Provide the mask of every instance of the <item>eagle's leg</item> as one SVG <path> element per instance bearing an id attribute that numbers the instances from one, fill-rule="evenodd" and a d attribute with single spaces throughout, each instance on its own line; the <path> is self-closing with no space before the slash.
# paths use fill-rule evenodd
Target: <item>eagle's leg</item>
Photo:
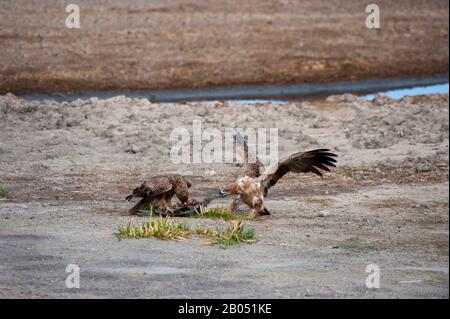
<path id="1" fill-rule="evenodd" d="M 137 215 L 138 211 L 144 207 L 145 206 L 151 203 L 151 199 L 149 198 L 144 197 L 134 206 L 128 211 L 129 215 Z"/>
<path id="2" fill-rule="evenodd" d="M 168 202 L 165 196 L 159 196 L 161 197 L 153 198 L 152 202 L 153 206 L 154 209 L 159 210 L 161 209 L 171 212 L 170 207 L 171 204 L 169 200 Z"/>
<path id="3" fill-rule="evenodd" d="M 259 215 L 264 208 L 263 205 L 263 200 L 260 198 L 253 198 L 252 203 L 252 209 L 249 214 L 248 217 L 249 220 L 253 220 L 254 219 Z"/>
<path id="4" fill-rule="evenodd" d="M 171 200 L 173 196 L 174 195 L 167 195 L 169 196 L 164 196 L 164 197 L 161 202 L 162 202 L 162 207 L 164 207 L 168 212 L 173 213 L 172 204 Z"/>
<path id="5" fill-rule="evenodd" d="M 241 197 L 236 197 L 231 204 L 230 203 L 229 209 L 232 214 L 234 214 L 238 207 L 243 203 L 241 199 L 239 198 Z"/>
<path id="6" fill-rule="evenodd" d="M 252 209 L 248 216 L 248 219 L 251 220 L 252 220 L 259 216 L 266 216 L 271 215 L 269 211 L 265 208 L 260 208 L 258 209 Z"/>
<path id="7" fill-rule="evenodd" d="M 256 209 L 252 209 L 249 214 L 248 217 L 249 220 L 253 220 L 259 215 L 259 211 Z"/>

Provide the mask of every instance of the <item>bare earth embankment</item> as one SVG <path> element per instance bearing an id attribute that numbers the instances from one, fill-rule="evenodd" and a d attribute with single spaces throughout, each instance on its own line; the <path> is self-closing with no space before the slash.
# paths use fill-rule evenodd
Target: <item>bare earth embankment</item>
<path id="1" fill-rule="evenodd" d="M 388 298 L 407 297 L 448 298 L 449 281 L 448 268 L 448 168 L 449 122 L 448 95 L 409 97 L 394 102 L 381 97 L 371 103 L 351 95 L 330 97 L 325 101 L 294 103 L 286 105 L 240 105 L 229 103 L 152 104 L 148 100 L 119 97 L 107 100 L 92 99 L 58 103 L 52 101 L 30 102 L 9 95 L 0 97 L 0 163 L 0 186 L 9 193 L 0 203 L 0 298 L 19 297 L 125 297 L 137 298 L 194 297 L 200 298 L 217 297 L 241 298 L 246 297 L 325 297 Z M 201 197 L 213 194 L 238 173 L 239 167 L 224 164 L 174 165 L 169 161 L 170 133 L 173 127 L 191 128 L 194 119 L 202 120 L 205 127 L 279 127 L 280 156 L 297 151 L 327 146 L 339 155 L 339 167 L 322 179 L 310 175 L 285 177 L 270 193 L 267 204 L 273 215 L 257 221 L 245 222 L 246 227 L 255 229 L 259 242 L 225 249 L 215 246 L 207 246 L 203 240 L 193 239 L 181 242 L 171 242 L 154 239 L 118 241 L 112 233 L 130 218 L 122 215 L 130 206 L 123 201 L 130 190 L 148 176 L 168 172 L 185 172 L 194 182 L 192 196 Z M 70 290 L 65 287 L 65 267 L 72 263 L 81 266 L 81 290 Z M 381 270 L 381 289 L 369 291 L 365 286 L 367 264 L 377 264 Z M 221 226 L 226 222 L 209 220 L 185 220 L 191 225 Z M 229 204 L 229 198 L 214 203 L 219 206 Z"/>
<path id="2" fill-rule="evenodd" d="M 81 29 L 69 29 L 65 27 L 67 1 L 53 0 L 1 0 L 0 8 L 0 93 L 51 92 L 94 90 L 194 88 L 237 85 L 309 83 L 439 74 L 448 72 L 449 18 L 448 1 L 383 0 L 377 1 L 381 11 L 381 30 L 366 29 L 366 3 L 359 0 L 306 0 L 302 1 L 238 0 L 221 1 L 199 0 L 146 1 L 142 0 L 128 1 L 113 0 L 103 1 L 77 0 L 81 13 Z"/>

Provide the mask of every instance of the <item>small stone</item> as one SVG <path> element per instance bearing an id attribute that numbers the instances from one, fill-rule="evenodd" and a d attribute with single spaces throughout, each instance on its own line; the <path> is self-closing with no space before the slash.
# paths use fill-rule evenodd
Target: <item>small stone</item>
<path id="1" fill-rule="evenodd" d="M 367 139 L 364 144 L 365 148 L 368 149 L 378 149 L 383 147 L 381 142 L 373 138 L 369 139 Z"/>
<path id="2" fill-rule="evenodd" d="M 386 96 L 376 95 L 374 99 L 372 100 L 372 104 L 376 106 L 382 106 L 391 103 L 393 101 L 390 97 Z"/>
<path id="3" fill-rule="evenodd" d="M 96 97 L 92 97 L 88 100 L 90 104 L 95 104 L 100 100 Z"/>
<path id="4" fill-rule="evenodd" d="M 129 149 L 129 153 L 130 152 L 134 154 L 138 154 L 137 153 L 141 152 L 141 150 L 137 145 L 133 144 Z"/>
<path id="5" fill-rule="evenodd" d="M 212 170 L 211 170 L 206 173 L 210 176 L 215 176 L 217 174 L 216 171 Z"/>
<path id="6" fill-rule="evenodd" d="M 330 216 L 330 213 L 326 211 L 323 211 L 319 213 L 318 216 L 319 217 L 325 217 Z"/>
<path id="7" fill-rule="evenodd" d="M 416 164 L 415 171 L 417 173 L 422 173 L 429 172 L 433 170 L 433 167 L 431 165 L 427 164 L 418 164 L 417 166 Z"/>

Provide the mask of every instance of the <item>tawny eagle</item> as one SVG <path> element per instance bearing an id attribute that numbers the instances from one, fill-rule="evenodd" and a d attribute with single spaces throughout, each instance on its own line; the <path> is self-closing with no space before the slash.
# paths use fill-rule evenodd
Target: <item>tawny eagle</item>
<path id="1" fill-rule="evenodd" d="M 244 162 L 245 166 L 244 173 L 239 176 L 234 183 L 227 185 L 219 194 L 224 197 L 230 195 L 239 195 L 239 200 L 241 201 L 251 208 L 248 218 L 253 219 L 260 215 L 270 215 L 264 204 L 264 199 L 267 195 L 269 189 L 275 185 L 279 180 L 289 172 L 298 173 L 306 173 L 311 172 L 319 176 L 323 176 L 319 169 L 330 171 L 329 167 L 335 167 L 336 159 L 337 155 L 332 153 L 327 149 L 317 149 L 312 151 L 295 153 L 282 161 L 277 162 L 271 166 L 262 174 L 260 174 L 260 162 L 257 160 L 250 164 L 247 159 Z M 248 147 L 241 140 L 241 145 L 244 151 L 244 159 L 248 157 Z M 231 208 L 232 212 L 239 204 L 238 200 L 234 200 Z M 235 140 L 243 139 L 238 134 Z"/>
<path id="2" fill-rule="evenodd" d="M 136 205 L 129 210 L 129 213 L 133 215 L 137 214 L 140 209 L 147 205 L 151 205 L 155 208 L 164 208 L 170 212 L 172 205 L 171 200 L 175 194 L 183 204 L 187 202 L 189 198 L 188 194 L 188 190 L 192 185 L 191 181 L 180 175 L 172 174 L 174 175 L 164 175 L 151 177 L 140 186 L 133 190 L 132 194 L 126 197 L 126 201 L 131 201 L 132 198 L 136 197 L 141 199 Z"/>

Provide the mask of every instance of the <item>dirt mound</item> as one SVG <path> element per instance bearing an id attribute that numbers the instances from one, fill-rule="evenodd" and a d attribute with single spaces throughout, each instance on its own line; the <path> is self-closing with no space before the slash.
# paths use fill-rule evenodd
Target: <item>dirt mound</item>
<path id="1" fill-rule="evenodd" d="M 357 114 L 354 118 L 343 123 L 346 130 L 347 137 L 352 140 L 352 145 L 357 148 L 364 149 L 375 149 L 386 148 L 405 141 L 411 145 L 420 144 L 431 144 L 440 143 L 449 138 L 449 124 L 448 120 L 449 112 L 448 108 L 442 106 L 449 102 L 447 96 L 435 96 L 425 101 L 420 98 L 415 98 L 407 97 L 397 101 L 391 101 L 384 99 L 387 104 L 381 104 L 379 99 L 375 99 L 372 105 L 355 103 L 353 106 Z"/>

